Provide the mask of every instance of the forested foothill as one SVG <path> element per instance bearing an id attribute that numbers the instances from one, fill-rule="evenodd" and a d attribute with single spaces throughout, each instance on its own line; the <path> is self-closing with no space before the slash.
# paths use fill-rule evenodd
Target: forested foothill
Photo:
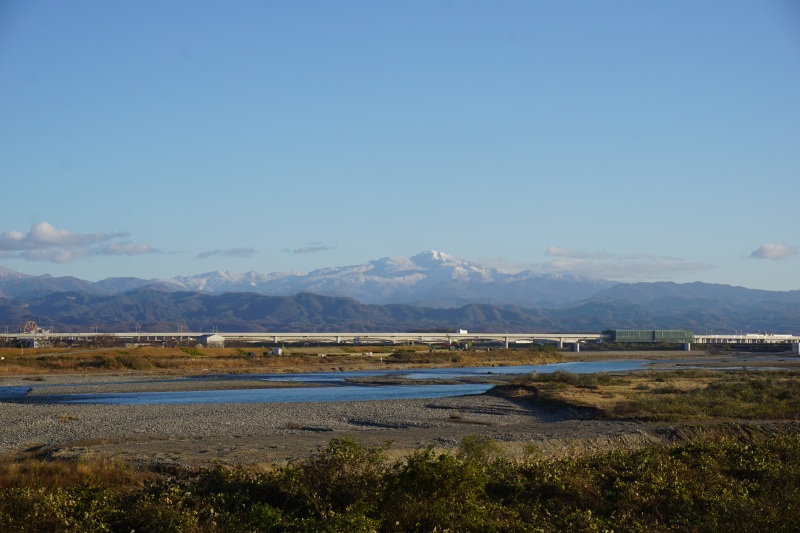
<path id="1" fill-rule="evenodd" d="M 607 328 L 634 329 L 689 329 L 697 333 L 734 331 L 792 333 L 800 320 L 800 291 L 777 293 L 761 292 L 761 297 L 751 299 L 715 294 L 703 298 L 684 291 L 675 296 L 652 287 L 650 291 L 621 292 L 616 296 L 608 294 L 568 305 L 553 306 L 471 303 L 452 308 L 403 304 L 368 305 L 351 298 L 304 293 L 288 296 L 272 296 L 243 292 L 219 294 L 192 292 L 166 292 L 146 287 L 117 295 L 100 295 L 76 292 L 57 292 L 5 298 L 0 293 L 0 325 L 7 325 L 11 333 L 31 319 L 45 328 L 60 332 L 81 331 L 117 332 L 144 331 L 230 331 L 243 332 L 338 331 L 359 332 L 382 331 L 413 331 L 433 328 L 451 331 L 455 328 L 486 332 L 599 332 Z"/>

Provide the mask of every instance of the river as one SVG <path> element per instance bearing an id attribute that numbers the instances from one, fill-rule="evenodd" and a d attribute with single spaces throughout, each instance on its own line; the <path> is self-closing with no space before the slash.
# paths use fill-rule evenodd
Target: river
<path id="1" fill-rule="evenodd" d="M 32 401 L 32 397 L 26 395 L 33 388 L 40 389 L 35 397 L 36 403 L 64 404 L 105 404 L 130 405 L 236 403 L 317 402 L 370 401 L 396 399 L 424 399 L 484 393 L 492 387 L 492 376 L 565 371 L 576 373 L 620 372 L 640 369 L 651 361 L 626 361 L 611 361 L 572 362 L 535 365 L 492 367 L 442 368 L 406 370 L 333 372 L 290 374 L 257 374 L 189 377 L 182 380 L 261 380 L 275 382 L 291 382 L 302 386 L 287 388 L 270 388 L 113 393 L 46 394 L 45 389 L 59 385 L 54 383 L 27 387 L 0 387 L 0 398 L 4 401 L 21 402 Z M 409 384 L 354 384 L 349 380 L 386 377 L 398 380 L 409 379 Z M 453 380 L 469 379 L 470 383 L 442 384 L 417 384 L 418 380 Z M 113 381 L 104 385 L 116 385 Z"/>

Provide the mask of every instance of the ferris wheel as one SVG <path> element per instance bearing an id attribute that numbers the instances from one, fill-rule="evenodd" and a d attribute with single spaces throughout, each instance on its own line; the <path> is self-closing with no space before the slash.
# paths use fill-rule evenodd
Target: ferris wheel
<path id="1" fill-rule="evenodd" d="M 31 320 L 27 322 L 26 323 L 23 328 L 24 333 L 29 334 L 36 332 L 38 328 L 38 326 L 35 321 Z"/>

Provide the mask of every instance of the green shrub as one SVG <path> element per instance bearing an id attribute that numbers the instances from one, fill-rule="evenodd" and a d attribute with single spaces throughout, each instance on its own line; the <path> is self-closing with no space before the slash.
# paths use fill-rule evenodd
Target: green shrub
<path id="1" fill-rule="evenodd" d="M 487 473 L 474 462 L 466 462 L 445 454 L 436 456 L 431 448 L 415 453 L 404 463 L 397 464 L 388 474 L 382 507 L 383 524 L 394 524 L 398 531 L 474 531 L 486 529 L 492 521 L 491 516 L 495 506 L 485 496 L 485 487 L 488 480 Z"/>
<path id="2" fill-rule="evenodd" d="M 544 383 L 594 389 L 600 385 L 610 383 L 611 377 L 605 373 L 592 373 L 580 374 L 559 370 L 552 373 L 534 373 L 529 376 L 529 382 L 534 383 Z"/>
<path id="3" fill-rule="evenodd" d="M 483 435 L 468 435 L 463 437 L 457 450 L 456 457 L 463 461 L 488 463 L 497 459 L 504 457 L 504 452 L 502 448 L 493 438 Z"/>
<path id="4" fill-rule="evenodd" d="M 312 511 L 314 516 L 321 518 L 331 517 L 347 511 L 364 511 L 371 508 L 377 500 L 383 488 L 382 478 L 386 462 L 385 450 L 389 443 L 382 447 L 367 448 L 350 438 L 333 439 L 327 448 L 319 454 L 299 463 L 287 466 L 282 472 L 281 479 L 287 496 L 300 508 L 307 508 Z"/>

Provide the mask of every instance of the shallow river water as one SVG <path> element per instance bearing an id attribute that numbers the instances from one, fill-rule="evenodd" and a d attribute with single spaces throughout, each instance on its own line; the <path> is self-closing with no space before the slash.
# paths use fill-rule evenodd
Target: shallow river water
<path id="1" fill-rule="evenodd" d="M 332 372 L 296 374 L 257 374 L 196 377 L 188 380 L 257 380 L 300 383 L 308 386 L 283 388 L 177 391 L 115 393 L 39 394 L 36 399 L 37 403 L 68 404 L 106 404 L 129 405 L 231 403 L 320 402 L 388 400 L 393 399 L 424 399 L 484 393 L 491 388 L 492 376 L 536 373 L 550 373 L 560 370 L 576 373 L 592 373 L 626 371 L 644 368 L 649 361 L 593 361 L 517 366 L 419 369 L 412 370 Z M 0 387 L 0 395 L 4 401 L 25 401 L 25 396 L 31 387 Z M 408 379 L 410 384 L 352 384 L 349 379 L 385 377 L 396 379 Z M 415 380 L 447 380 L 469 378 L 471 383 L 443 384 L 417 384 Z M 35 387 L 42 390 L 58 384 L 49 384 Z"/>

